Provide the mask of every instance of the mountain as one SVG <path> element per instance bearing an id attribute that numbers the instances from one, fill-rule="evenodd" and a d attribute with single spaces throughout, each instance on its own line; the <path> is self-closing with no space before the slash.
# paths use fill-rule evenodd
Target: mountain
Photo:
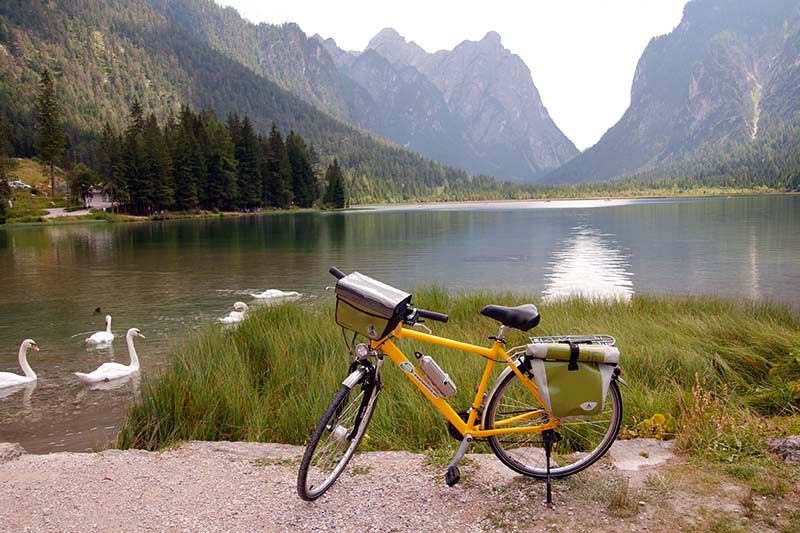
<path id="1" fill-rule="evenodd" d="M 464 41 L 450 52 L 445 50 L 430 54 L 412 41 L 408 42 L 393 29 L 387 28 L 376 34 L 361 55 L 376 53 L 386 59 L 393 69 L 385 66 L 384 85 L 373 84 L 372 94 L 380 102 L 386 101 L 386 94 L 395 91 L 394 80 L 412 68 L 418 73 L 416 86 L 419 93 L 430 95 L 430 87 L 437 88 L 452 117 L 448 122 L 438 116 L 425 122 L 410 121 L 393 111 L 387 114 L 387 121 L 404 120 L 411 125 L 412 134 L 404 139 L 388 136 L 397 142 L 413 146 L 420 131 L 432 129 L 450 133 L 449 140 L 463 140 L 459 152 L 450 156 L 438 155 L 445 161 L 466 161 L 462 166 L 472 171 L 509 179 L 533 181 L 546 171 L 557 167 L 575 156 L 578 152 L 573 143 L 559 130 L 550 117 L 533 82 L 530 71 L 520 58 L 503 47 L 500 36 L 495 32 L 489 32 L 480 42 Z M 358 55 L 342 54 L 330 40 L 324 41 L 326 48 L 342 69 L 350 73 Z M 448 130 L 446 124 L 451 124 L 460 129 Z M 437 149 L 434 143 L 428 150 Z M 363 85 L 363 78 L 355 77 Z"/>
<path id="2" fill-rule="evenodd" d="M 339 99 L 340 90 L 323 90 L 338 83 L 355 87 L 355 83 L 342 76 L 324 49 L 290 24 L 279 28 L 259 26 L 264 42 L 272 43 L 267 52 L 242 46 L 236 53 L 222 53 L 210 45 L 215 38 L 213 18 L 188 29 L 190 18 L 178 23 L 181 13 L 176 7 L 183 4 L 207 8 L 207 14 L 221 17 L 217 25 L 227 31 L 242 19 L 208 1 L 122 0 L 64 0 L 57 3 L 40 0 L 8 0 L 0 4 L 0 111 L 12 126 L 17 156 L 32 154 L 33 103 L 38 90 L 39 73 L 45 68 L 54 71 L 69 141 L 68 153 L 74 158 L 92 163 L 101 127 L 106 121 L 118 130 L 125 128 L 131 103 L 140 99 L 146 112 L 154 112 L 162 123 L 173 117 L 184 103 L 196 109 L 212 109 L 221 117 L 234 112 L 248 115 L 258 130 L 265 133 L 273 122 L 284 132 L 294 130 L 313 143 L 324 159 L 336 158 L 352 175 L 382 181 L 362 188 L 375 189 L 378 199 L 412 190 L 419 194 L 467 177 L 463 171 L 444 166 L 403 149 L 331 115 L 348 115 L 348 107 L 358 101 Z M 327 114 L 259 72 L 269 72 L 287 86 L 308 97 L 312 94 L 332 112 Z M 295 41 L 311 46 L 303 57 L 291 55 Z M 292 67 L 280 72 L 276 65 L 296 63 L 307 73 L 300 77 Z M 365 90 L 356 88 L 349 95 L 363 94 L 366 101 L 370 99 Z M 312 66 L 327 63 L 328 69 L 313 70 Z M 242 26 L 251 32 L 249 23 Z"/>
<path id="3" fill-rule="evenodd" d="M 673 163 L 688 158 L 698 158 L 705 148 L 752 143 L 774 128 L 780 128 L 800 111 L 800 3 L 796 0 L 694 0 L 686 4 L 681 22 L 670 34 L 652 39 L 639 60 L 631 88 L 631 103 L 619 122 L 606 132 L 598 143 L 565 165 L 546 176 L 545 180 L 552 183 L 593 181 L 645 172 L 656 175 L 661 167 L 678 168 Z"/>
<path id="4" fill-rule="evenodd" d="M 577 154 L 575 147 L 550 120 L 523 61 L 500 46 L 499 36 L 492 31 L 483 42 L 495 45 L 472 47 L 468 40 L 453 51 L 453 60 L 448 63 L 447 80 L 440 80 L 417 68 L 418 61 L 431 56 L 416 44 L 408 43 L 393 30 L 385 30 L 378 34 L 363 53 L 347 52 L 338 48 L 332 39 L 308 38 L 296 24 L 251 24 L 231 8 L 223 8 L 211 0 L 148 0 L 152 8 L 184 33 L 319 109 L 337 118 L 380 135 L 406 148 L 441 162 L 465 169 L 474 174 L 485 174 L 508 179 L 531 181 Z M 458 61 L 473 61 L 480 65 L 478 72 L 468 67 L 459 72 Z M 462 83 L 461 95 L 455 87 L 447 93 L 442 88 L 450 83 Z M 478 92 L 466 88 L 481 86 Z M 403 49 L 414 53 L 403 56 Z"/>
<path id="5" fill-rule="evenodd" d="M 148 0 L 155 10 L 186 33 L 239 64 L 245 66 L 257 74 L 271 80 L 282 88 L 317 108 L 337 118 L 355 123 L 374 131 L 378 130 L 370 121 L 376 111 L 374 103 L 363 89 L 346 76 L 341 73 L 323 45 L 315 39 L 309 39 L 297 24 L 291 23 L 278 25 L 266 24 L 253 24 L 244 19 L 231 7 L 223 8 L 211 0 Z"/>
<path id="6" fill-rule="evenodd" d="M 474 174 L 487 174 L 503 178 L 530 181 L 575 156 L 578 152 L 551 120 L 532 81 L 530 72 L 520 58 L 502 47 L 499 35 L 492 31 L 479 43 L 466 41 L 451 52 L 428 53 L 413 42 L 409 43 L 393 30 L 387 28 L 374 37 L 365 51 L 358 53 L 341 50 L 333 40 L 315 36 L 309 39 L 296 24 L 253 24 L 245 20 L 232 8 L 223 8 L 210 0 L 149 0 L 154 9 L 182 30 L 227 57 L 263 76 L 312 105 L 336 117 L 373 132 L 411 150 L 445 163 L 463 168 Z"/>

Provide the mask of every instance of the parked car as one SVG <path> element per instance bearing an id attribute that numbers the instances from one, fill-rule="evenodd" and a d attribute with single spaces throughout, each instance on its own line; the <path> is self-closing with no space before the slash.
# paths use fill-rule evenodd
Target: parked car
<path id="1" fill-rule="evenodd" d="M 9 187 L 13 189 L 30 189 L 33 188 L 29 185 L 19 180 L 13 180 L 8 182 Z"/>

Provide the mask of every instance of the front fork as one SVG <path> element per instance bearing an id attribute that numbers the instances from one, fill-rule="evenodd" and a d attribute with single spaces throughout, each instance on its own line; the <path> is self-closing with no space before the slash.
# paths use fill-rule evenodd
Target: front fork
<path id="1" fill-rule="evenodd" d="M 376 354 L 376 360 L 374 364 L 369 361 L 367 357 L 356 357 L 350 365 L 349 374 L 342 384 L 352 390 L 366 375 L 366 378 L 361 387 L 364 395 L 351 431 L 347 436 L 348 441 L 355 438 L 361 426 L 364 414 L 368 411 L 370 404 L 375 402 L 383 386 L 380 377 L 380 373 L 383 362 L 383 358 L 380 354 Z"/>

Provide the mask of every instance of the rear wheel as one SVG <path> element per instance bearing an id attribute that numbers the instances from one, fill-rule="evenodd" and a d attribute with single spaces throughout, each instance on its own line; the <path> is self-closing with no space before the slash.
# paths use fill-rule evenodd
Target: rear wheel
<path id="1" fill-rule="evenodd" d="M 614 442 L 620 427 L 622 416 L 622 400 L 616 381 L 611 381 L 604 409 L 600 414 L 589 417 L 562 420 L 555 429 L 561 439 L 553 444 L 550 475 L 554 478 L 569 476 L 586 468 L 602 457 Z M 550 418 L 545 409 L 513 372 L 505 376 L 488 403 L 484 420 L 486 428 L 526 426 L 543 424 Z M 488 441 L 494 453 L 504 464 L 521 474 L 537 478 L 545 478 L 547 474 L 543 434 L 539 433 L 524 432 L 503 434 L 490 437 Z M 533 411 L 539 411 L 539 416 L 510 424 L 503 424 L 503 420 Z M 519 369 L 532 379 L 532 372 L 521 365 Z"/>
<path id="2" fill-rule="evenodd" d="M 364 435 L 376 405 L 379 388 L 372 373 L 367 373 L 351 388 L 344 384 L 336 394 L 319 422 L 306 448 L 298 473 L 297 492 L 303 500 L 312 501 L 318 498 L 328 490 L 344 470 L 356 450 Z"/>

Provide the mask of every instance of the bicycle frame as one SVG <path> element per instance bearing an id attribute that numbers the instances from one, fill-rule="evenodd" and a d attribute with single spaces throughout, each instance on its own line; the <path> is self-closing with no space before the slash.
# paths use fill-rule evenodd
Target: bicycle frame
<path id="1" fill-rule="evenodd" d="M 531 392 L 541 405 L 545 405 L 535 384 L 517 368 L 516 360 L 507 353 L 501 341 L 496 339 L 490 348 L 487 348 L 405 328 L 400 324 L 387 339 L 370 342 L 371 348 L 381 351 L 392 360 L 454 427 L 463 435 L 469 434 L 474 438 L 482 438 L 512 433 L 540 432 L 557 427 L 559 420 L 551 415 L 546 423 L 536 425 L 502 428 L 482 429 L 480 423 L 477 419 L 484 395 L 487 390 L 495 364 L 499 362 L 505 362 Z M 392 341 L 392 337 L 399 339 L 407 338 L 481 356 L 487 359 L 477 391 L 470 408 L 467 420 L 463 420 L 444 398 L 421 377 L 413 364 Z M 541 408 L 500 421 L 496 425 L 501 426 L 514 424 L 521 421 L 537 417 L 546 411 Z M 503 329 L 498 337 L 502 337 Z"/>

